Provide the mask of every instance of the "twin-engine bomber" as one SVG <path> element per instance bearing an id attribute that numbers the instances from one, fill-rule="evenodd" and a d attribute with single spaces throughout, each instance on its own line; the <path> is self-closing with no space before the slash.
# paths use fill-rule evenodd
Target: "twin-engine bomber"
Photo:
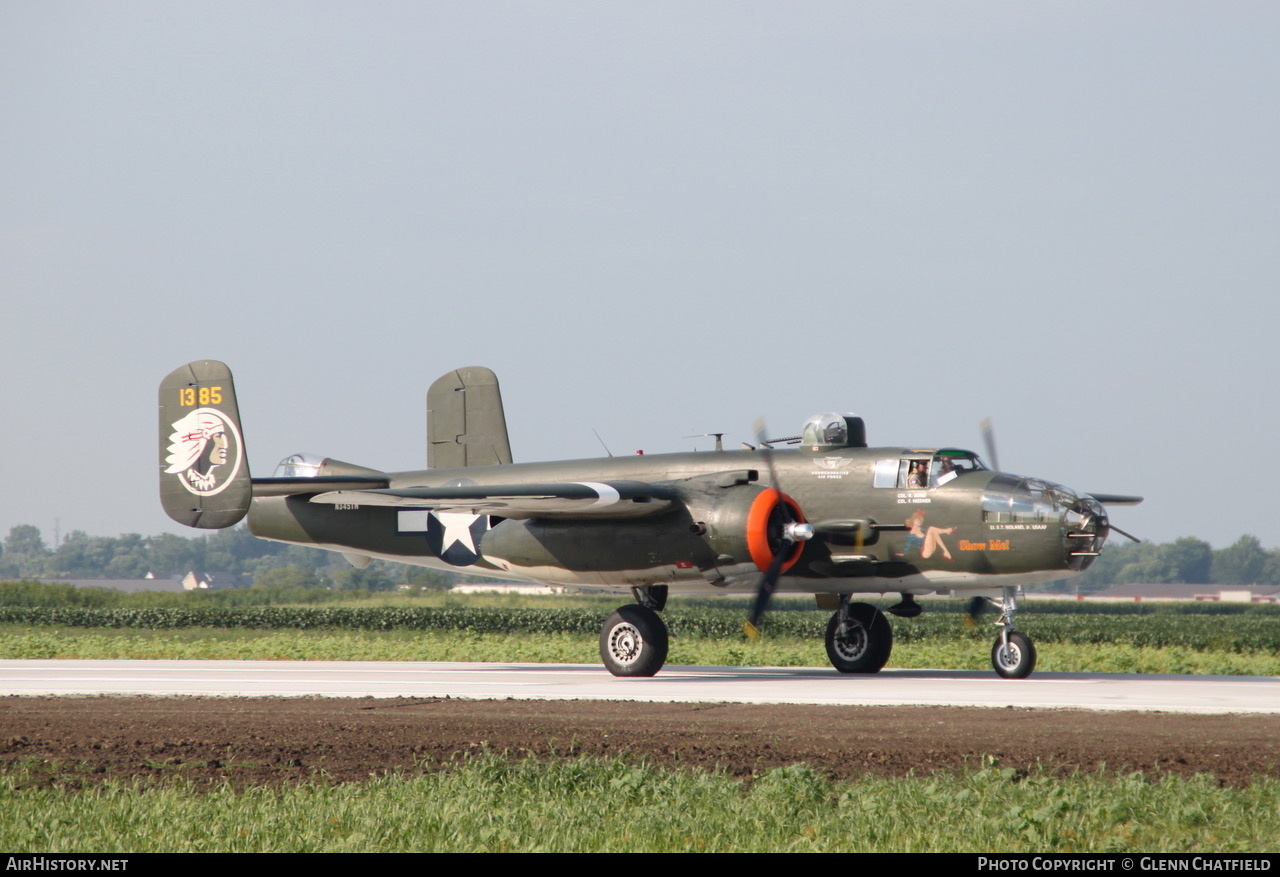
<path id="1" fill-rule="evenodd" d="M 756 597 L 745 631 L 754 635 L 773 592 L 813 593 L 820 608 L 834 610 L 824 637 L 831 664 L 842 673 L 876 673 L 889 659 L 893 632 L 883 612 L 854 595 L 898 594 L 888 613 L 908 619 L 922 612 L 916 596 L 934 594 L 972 597 L 971 607 L 992 604 L 1000 610 L 991 664 L 1003 678 L 1026 678 L 1035 667 L 1035 646 L 1014 624 L 1019 586 L 1067 578 L 1089 568 L 1113 530 L 1103 505 L 1137 504 L 1142 497 L 1077 492 L 1053 482 L 993 471 L 972 451 L 955 448 L 868 447 L 861 417 L 828 412 L 809 419 L 799 437 L 758 441 L 730 450 L 652 455 L 513 464 L 498 383 L 493 371 L 475 366 L 448 372 L 428 389 L 427 470 L 390 473 L 311 455 L 288 456 L 270 478 L 251 477 L 231 373 L 223 362 L 192 361 L 167 375 L 159 389 L 161 499 L 168 515 L 186 526 L 213 529 L 235 526 L 247 513 L 249 529 L 260 538 L 339 551 L 358 567 L 378 558 L 446 570 L 635 596 L 606 620 L 600 635 L 600 657 L 614 676 L 652 676 L 664 665 L 668 650 L 668 631 L 660 615 L 670 594 L 736 594 Z"/>

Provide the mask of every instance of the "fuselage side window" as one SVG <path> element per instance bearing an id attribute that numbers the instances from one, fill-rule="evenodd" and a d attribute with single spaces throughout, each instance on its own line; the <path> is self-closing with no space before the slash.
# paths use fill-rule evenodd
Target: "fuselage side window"
<path id="1" fill-rule="evenodd" d="M 930 478 L 930 461 L 926 459 L 904 459 L 877 460 L 874 468 L 873 487 L 904 489 L 922 489 L 932 486 Z"/>
<path id="2" fill-rule="evenodd" d="M 896 488 L 898 485 L 899 459 L 877 460 L 873 472 L 873 486 L 877 488 Z"/>

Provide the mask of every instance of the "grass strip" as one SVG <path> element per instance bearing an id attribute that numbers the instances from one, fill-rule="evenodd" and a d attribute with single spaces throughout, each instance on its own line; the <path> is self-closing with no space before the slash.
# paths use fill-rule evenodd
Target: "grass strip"
<path id="1" fill-rule="evenodd" d="M 1274 849 L 1280 837 L 1273 816 L 1280 811 L 1280 781 L 1265 779 L 1244 788 L 1221 788 L 1209 777 L 1152 780 L 1142 775 L 1028 776 L 991 764 L 959 776 L 833 782 L 802 765 L 775 769 L 749 781 L 718 774 L 588 758 L 559 762 L 513 761 L 490 753 L 437 773 L 373 778 L 361 783 L 197 790 L 180 782 L 145 785 L 106 784 L 88 791 L 32 786 L 33 775 L 18 768 L 0 776 L 0 848 L 49 853 L 211 851 L 247 852 L 482 851 L 608 852 L 612 851 L 1033 852 L 1243 852 Z"/>

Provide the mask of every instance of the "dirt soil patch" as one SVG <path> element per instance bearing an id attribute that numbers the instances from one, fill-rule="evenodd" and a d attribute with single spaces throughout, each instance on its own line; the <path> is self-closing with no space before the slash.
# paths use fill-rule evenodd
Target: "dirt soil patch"
<path id="1" fill-rule="evenodd" d="M 1227 785 L 1243 785 L 1260 776 L 1280 777 L 1280 716 L 951 708 L 427 699 L 72 697 L 9 697 L 0 699 L 0 766 L 31 766 L 33 784 L 90 785 L 105 779 L 187 778 L 198 783 L 274 784 L 326 777 L 334 781 L 356 781 L 387 772 L 431 770 L 484 751 L 544 759 L 588 755 L 624 758 L 747 776 L 802 761 L 835 778 L 918 775 L 974 768 L 993 756 L 1002 767 L 1066 774 L 1076 771 L 1143 772 L 1153 776 L 1211 774 Z"/>

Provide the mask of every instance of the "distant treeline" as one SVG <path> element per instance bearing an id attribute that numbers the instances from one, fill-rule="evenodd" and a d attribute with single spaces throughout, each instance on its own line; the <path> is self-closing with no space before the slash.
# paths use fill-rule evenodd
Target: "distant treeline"
<path id="1" fill-rule="evenodd" d="M 13 526 L 0 549 L 0 579 L 67 578 L 167 578 L 191 572 L 222 571 L 252 577 L 257 586 L 295 589 L 388 590 L 404 582 L 430 588 L 447 587 L 466 576 L 399 564 L 377 562 L 362 570 L 354 569 L 336 552 L 265 541 L 252 536 L 244 526 L 193 536 L 124 534 L 116 537 L 94 536 L 74 530 L 55 548 L 48 547 L 38 526 Z M 1245 535 L 1229 546 L 1217 549 L 1195 537 L 1182 537 L 1171 543 L 1129 543 L 1117 534 L 1087 573 L 1062 583 L 1061 589 L 1088 592 L 1124 583 L 1178 583 L 1228 585 L 1280 584 L 1280 549 L 1265 550 L 1255 535 Z"/>
<path id="2" fill-rule="evenodd" d="M 48 547 L 39 528 L 32 525 L 13 526 L 0 549 L 0 579 L 97 578 L 141 579 L 149 575 L 162 579 L 182 576 L 189 572 L 224 572 L 251 577 L 256 586 L 293 589 L 388 590 L 406 582 L 427 588 L 443 588 L 467 577 L 455 574 L 399 564 L 377 561 L 364 569 L 354 569 L 339 553 L 319 549 L 259 540 L 244 525 L 197 536 L 123 534 L 116 537 L 92 536 L 80 530 L 70 532 L 56 549 Z"/>
<path id="3" fill-rule="evenodd" d="M 1233 585 L 1280 584 L 1280 549 L 1265 550 L 1256 536 L 1245 534 L 1230 546 L 1214 549 L 1209 543 L 1194 537 L 1182 537 L 1170 543 L 1133 543 L 1116 534 L 1112 536 L 1102 554 L 1085 573 L 1067 582 L 1069 589 L 1090 592 L 1115 585 L 1131 583 L 1171 583 Z"/>

